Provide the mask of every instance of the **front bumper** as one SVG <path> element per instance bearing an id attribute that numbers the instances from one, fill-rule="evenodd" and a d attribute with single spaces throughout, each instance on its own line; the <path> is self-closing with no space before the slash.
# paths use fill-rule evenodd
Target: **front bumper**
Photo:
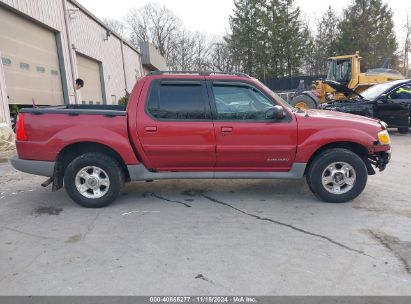
<path id="1" fill-rule="evenodd" d="M 391 151 L 390 150 L 386 151 L 376 152 L 376 153 L 369 156 L 369 159 L 372 165 L 379 169 L 380 172 L 385 170 L 385 169 L 391 158 Z"/>
<path id="2" fill-rule="evenodd" d="M 27 160 L 20 159 L 17 155 L 14 156 L 10 158 L 10 162 L 15 169 L 23 172 L 35 175 L 50 177 L 54 176 L 53 175 L 54 170 L 55 162 L 29 160 Z"/>

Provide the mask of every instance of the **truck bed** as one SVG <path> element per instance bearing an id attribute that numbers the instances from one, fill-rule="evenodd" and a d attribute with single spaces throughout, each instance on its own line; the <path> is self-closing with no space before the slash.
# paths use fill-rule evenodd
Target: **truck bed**
<path id="1" fill-rule="evenodd" d="M 42 107 L 21 109 L 20 115 L 24 117 L 24 123 L 28 138 L 26 141 L 17 141 L 18 154 L 21 159 L 34 159 L 42 161 L 56 161 L 57 156 L 64 148 L 73 144 L 82 144 L 91 142 L 101 144 L 108 148 L 114 147 L 128 165 L 130 163 L 135 164 L 137 161 L 129 140 L 128 134 L 127 113 L 124 106 L 110 105 L 66 105 L 55 107 Z"/>
<path id="2" fill-rule="evenodd" d="M 25 108 L 21 109 L 20 113 L 28 113 L 36 115 L 47 114 L 65 114 L 74 116 L 82 114 L 93 115 L 118 116 L 126 116 L 126 107 L 118 105 L 63 105 L 65 106 L 49 107 L 41 107 Z"/>

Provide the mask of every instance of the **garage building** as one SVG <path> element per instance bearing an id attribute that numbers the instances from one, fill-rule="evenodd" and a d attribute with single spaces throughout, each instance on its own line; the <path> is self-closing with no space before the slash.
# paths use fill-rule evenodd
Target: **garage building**
<path id="1" fill-rule="evenodd" d="M 42 0 L 37 1 L 15 0 L 0 0 L 0 54 L 2 66 L 0 80 L 6 83 L 0 86 L 3 91 L 0 96 L 7 96 L 0 99 L 4 109 L 6 104 L 27 105 L 60 105 L 72 103 L 103 104 L 115 104 L 132 89 L 137 79 L 150 70 L 167 69 L 164 58 L 152 47 L 142 47 L 141 50 L 153 53 L 143 55 L 136 49 L 106 27 L 102 22 L 74 0 Z M 76 77 L 85 80 L 85 87 L 78 91 L 74 90 Z M 3 112 L 0 116 L 6 116 Z"/>

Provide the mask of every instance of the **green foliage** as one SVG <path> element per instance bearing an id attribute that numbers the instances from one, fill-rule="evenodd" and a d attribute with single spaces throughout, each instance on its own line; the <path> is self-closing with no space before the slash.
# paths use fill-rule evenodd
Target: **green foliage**
<path id="1" fill-rule="evenodd" d="M 392 58 L 395 66 L 398 59 L 396 55 L 397 44 L 395 34 L 393 30 L 393 14 L 390 8 L 380 0 L 354 0 L 352 5 L 345 9 L 341 20 L 330 6 L 317 23 L 316 34 L 311 33 L 307 24 L 301 20 L 300 8 L 295 4 L 295 0 L 235 0 L 235 9 L 230 18 L 231 36 L 224 38 L 233 57 L 232 62 L 238 69 L 262 79 L 269 77 L 295 76 L 299 74 L 321 75 L 326 73 L 328 57 L 339 55 L 349 55 L 359 51 L 363 59 L 362 64 L 363 70 L 380 67 L 386 58 Z"/>
<path id="2" fill-rule="evenodd" d="M 293 76 L 299 73 L 306 51 L 308 41 L 309 33 L 307 28 L 301 20 L 299 7 L 295 6 L 294 0 L 236 0 L 234 13 L 230 18 L 230 23 L 232 34 L 227 41 L 234 55 L 242 68 L 245 72 L 260 78 L 271 77 Z"/>
<path id="3" fill-rule="evenodd" d="M 13 104 L 9 105 L 9 108 L 10 114 L 15 114 L 19 113 L 19 107 L 16 105 Z"/>
<path id="4" fill-rule="evenodd" d="M 124 106 L 127 105 L 128 100 L 126 96 L 124 96 L 120 98 L 118 102 L 118 105 Z"/>
<path id="5" fill-rule="evenodd" d="M 316 34 L 314 37 L 310 32 L 308 48 L 307 48 L 305 72 L 310 75 L 324 75 L 327 71 L 327 58 L 336 55 L 348 55 L 339 52 L 336 48 L 336 40 L 339 34 L 337 25 L 340 21 L 330 5 L 327 10 L 323 14 L 317 23 Z"/>
<path id="6" fill-rule="evenodd" d="M 338 27 L 340 32 L 334 46 L 335 51 L 340 53 L 338 55 L 352 54 L 356 51 L 360 51 L 361 56 L 363 57 L 362 64 L 362 69 L 375 68 L 381 66 L 386 58 L 393 58 L 393 64 L 396 65 L 398 59 L 395 53 L 397 49 L 397 43 L 394 31 L 393 19 L 393 15 L 392 11 L 387 4 L 383 4 L 381 0 L 355 0 L 353 4 L 343 11 L 343 18 Z"/>
<path id="7" fill-rule="evenodd" d="M 262 24 L 261 11 L 264 0 L 234 0 L 235 9 L 233 14 L 230 18 L 230 24 L 232 33 L 230 37 L 226 38 L 232 50 L 233 55 L 236 61 L 240 62 L 240 64 L 245 72 L 249 74 L 254 75 L 260 64 L 257 59 L 258 55 L 264 43 L 262 29 Z"/>

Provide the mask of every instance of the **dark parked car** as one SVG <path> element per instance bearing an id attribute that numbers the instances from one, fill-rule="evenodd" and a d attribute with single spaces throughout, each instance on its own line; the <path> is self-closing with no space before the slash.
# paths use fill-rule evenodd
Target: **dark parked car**
<path id="1" fill-rule="evenodd" d="M 333 101 L 320 105 L 319 108 L 334 111 L 350 113 L 379 119 L 387 123 L 389 128 L 398 128 L 398 131 L 403 134 L 407 133 L 410 127 L 411 105 L 411 79 L 399 80 L 376 85 L 371 87 L 360 94 L 354 92 L 342 85 L 336 82 L 329 82 L 329 84 L 338 90 L 350 95 L 356 95 L 356 97 L 340 101 Z"/>

